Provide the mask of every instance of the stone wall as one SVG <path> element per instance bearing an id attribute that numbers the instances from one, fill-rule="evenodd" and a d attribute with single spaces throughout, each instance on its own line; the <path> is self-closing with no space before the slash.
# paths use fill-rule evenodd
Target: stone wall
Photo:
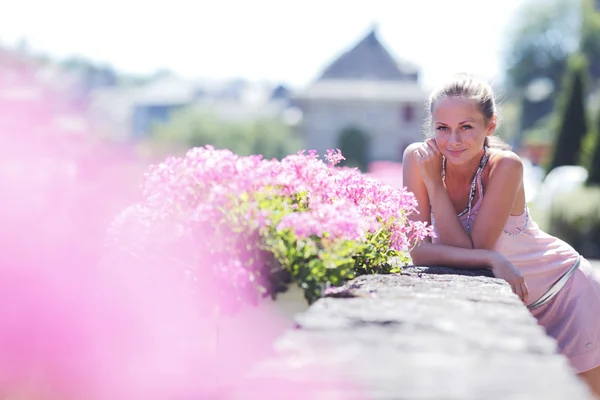
<path id="1" fill-rule="evenodd" d="M 312 305 L 306 312 L 298 314 L 295 319 L 296 327 L 286 332 L 275 344 L 275 354 L 254 370 L 244 388 L 230 392 L 232 398 L 257 398 L 269 387 L 269 398 L 273 398 L 273 382 L 280 382 L 277 386 L 281 399 L 301 398 L 336 399 L 544 399 L 591 399 L 587 388 L 573 374 L 566 359 L 557 353 L 555 341 L 545 335 L 544 331 L 504 281 L 491 277 L 488 271 L 468 271 L 437 267 L 408 267 L 400 276 L 376 275 L 359 277 Z"/>

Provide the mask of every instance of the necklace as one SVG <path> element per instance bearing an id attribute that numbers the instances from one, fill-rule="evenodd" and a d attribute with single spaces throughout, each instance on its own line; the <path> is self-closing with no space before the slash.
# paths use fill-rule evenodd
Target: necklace
<path id="1" fill-rule="evenodd" d="M 484 145 L 484 154 L 476 171 L 472 179 L 468 203 L 466 208 L 462 212 L 458 214 L 458 218 L 459 217 L 463 216 L 466 212 L 467 216 L 467 225 L 466 229 L 467 233 L 470 233 L 471 223 L 470 217 L 472 208 L 472 203 L 475 195 L 477 183 L 477 178 L 482 172 L 486 165 L 488 161 L 488 147 Z M 446 186 L 446 158 L 442 156 L 442 180 Z M 480 180 L 480 195 L 483 196 L 483 187 Z"/>

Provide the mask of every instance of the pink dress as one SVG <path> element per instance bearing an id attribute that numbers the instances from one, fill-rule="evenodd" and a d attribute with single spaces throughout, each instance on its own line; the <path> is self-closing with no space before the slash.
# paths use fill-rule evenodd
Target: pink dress
<path id="1" fill-rule="evenodd" d="M 600 366 L 600 273 L 593 268 L 587 259 L 581 258 L 581 264 L 562 289 L 549 301 L 531 312 L 548 334 L 556 339 L 560 352 L 568 358 L 576 373 L 581 373 Z M 529 290 L 528 303 L 532 303 L 545 293 L 577 260 L 578 254 L 575 249 L 565 242 L 542 231 L 529 215 L 527 209 L 519 216 L 510 216 L 501 235 L 493 248 L 508 258 L 523 274 Z M 473 205 L 471 212 L 471 227 L 477 215 L 483 196 Z M 466 230 L 467 214 L 458 218 Z M 432 223 L 436 231 L 435 222 L 432 215 Z"/>

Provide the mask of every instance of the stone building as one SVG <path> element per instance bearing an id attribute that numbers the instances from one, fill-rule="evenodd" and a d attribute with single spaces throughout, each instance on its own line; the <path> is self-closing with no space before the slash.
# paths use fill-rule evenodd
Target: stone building
<path id="1" fill-rule="evenodd" d="M 303 90 L 294 95 L 293 102 L 302 111 L 303 117 L 298 129 L 307 149 L 316 149 L 321 155 L 329 148 L 340 148 L 347 158 L 353 158 L 352 164 L 365 168 L 369 162 L 379 160 L 400 161 L 405 147 L 410 143 L 421 139 L 426 94 L 419 83 L 419 73 L 416 67 L 405 62 L 399 62 L 387 51 L 378 38 L 376 29 L 373 29 L 353 47 L 331 63 L 313 83 Z"/>

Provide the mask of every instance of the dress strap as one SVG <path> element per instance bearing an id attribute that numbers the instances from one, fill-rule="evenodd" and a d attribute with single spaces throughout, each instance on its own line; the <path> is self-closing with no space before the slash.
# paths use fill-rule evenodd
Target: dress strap
<path id="1" fill-rule="evenodd" d="M 480 200 L 482 200 L 484 195 L 484 191 L 482 173 L 481 173 L 477 175 L 477 188 L 479 191 L 480 196 Z"/>

